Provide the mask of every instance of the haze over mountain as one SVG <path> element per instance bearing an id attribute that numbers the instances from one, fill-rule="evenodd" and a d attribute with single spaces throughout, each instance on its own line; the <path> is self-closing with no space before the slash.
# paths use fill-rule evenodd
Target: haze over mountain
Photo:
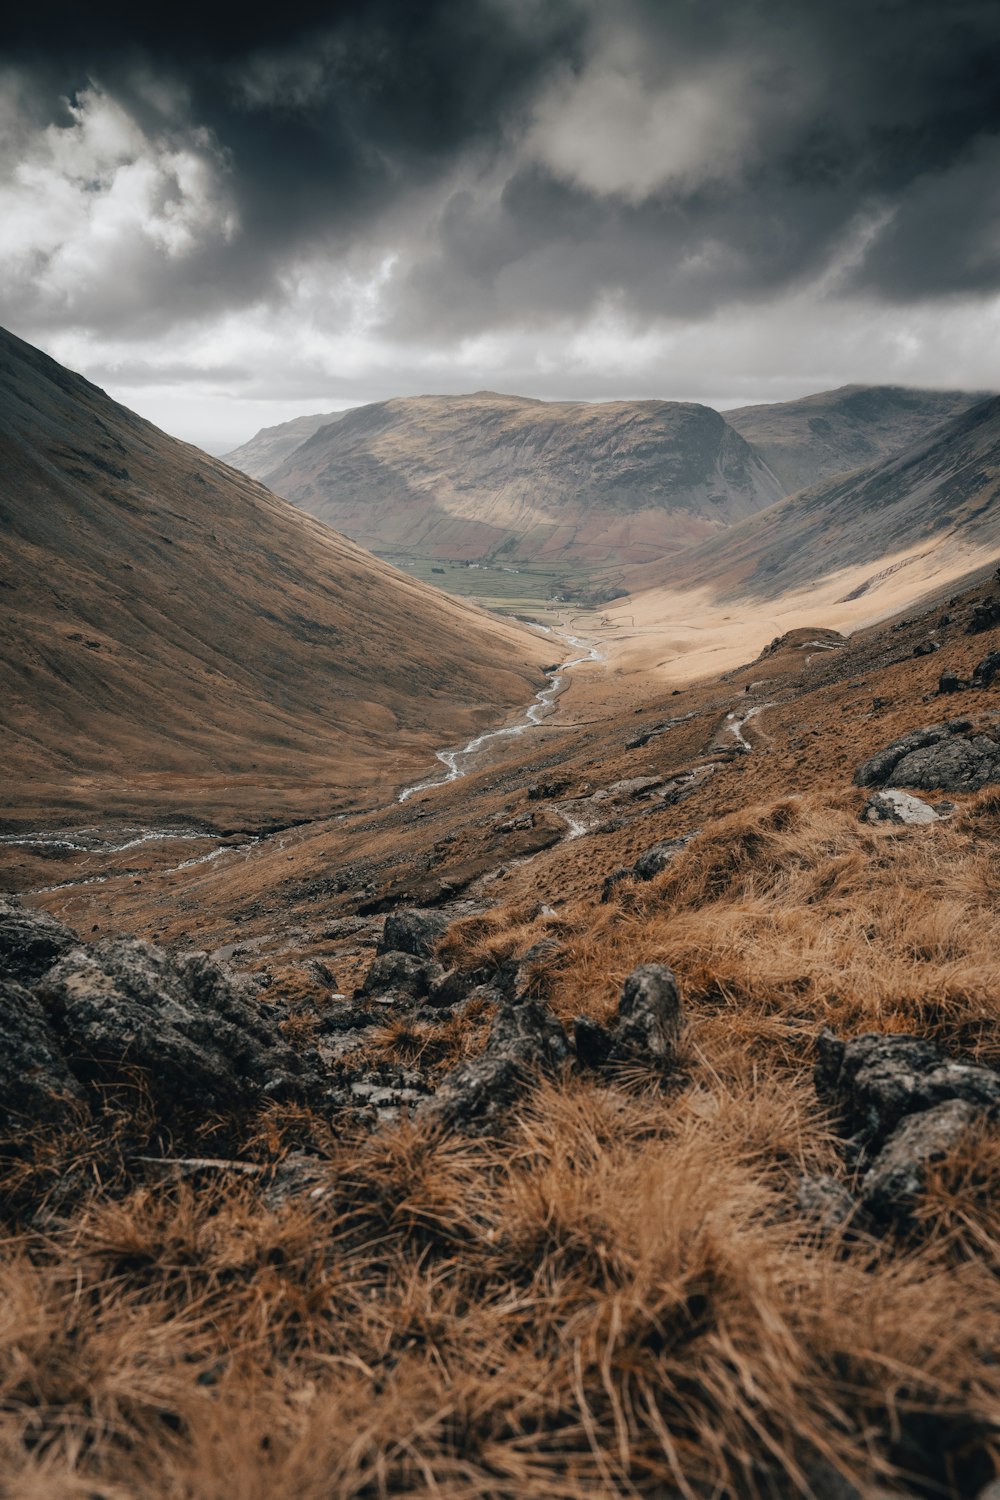
<path id="1" fill-rule="evenodd" d="M 726 420 L 750 442 L 780 480 L 789 494 L 836 474 L 846 473 L 895 454 L 912 442 L 921 440 L 933 426 L 970 408 L 985 397 L 985 392 L 919 390 L 895 386 L 868 386 L 854 384 L 783 403 L 749 406 L 725 411 Z"/>
<path id="2" fill-rule="evenodd" d="M 405 577 L 222 463 L 165 435 L 29 345 L 0 333 L 0 521 L 4 534 L 0 740 L 8 785 L 5 812 L 44 806 L 49 817 L 99 808 L 104 817 L 129 809 L 271 820 L 286 813 L 331 806 L 346 789 L 390 787 L 429 762 L 433 751 L 530 698 L 552 647 Z"/>
<path id="3" fill-rule="evenodd" d="M 594 403 L 548 402 L 482 391 L 473 395 L 405 398 L 358 408 L 319 428 L 278 465 L 266 468 L 267 451 L 276 452 L 281 429 L 270 439 L 263 464 L 250 451 L 264 435 L 232 455 L 271 487 L 375 552 L 408 551 L 441 558 L 576 563 L 637 562 L 676 551 L 778 499 L 783 488 L 752 448 L 711 408 L 689 403 L 650 401 Z"/>

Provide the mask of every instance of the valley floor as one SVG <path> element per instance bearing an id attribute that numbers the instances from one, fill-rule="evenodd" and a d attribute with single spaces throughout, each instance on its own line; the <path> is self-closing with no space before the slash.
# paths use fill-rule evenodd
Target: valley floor
<path id="1" fill-rule="evenodd" d="M 837 638 L 843 615 L 778 616 L 772 634 L 807 625 L 752 662 L 764 641 L 715 632 L 711 655 L 690 650 L 697 620 L 674 632 L 612 614 L 592 626 L 603 659 L 578 666 L 555 714 L 452 783 L 273 831 L 205 842 L 196 828 L 5 848 L 9 888 L 25 894 L 0 914 L 0 953 L 15 974 L 69 1093 L 56 1130 L 24 1108 L 5 1146 L 7 1221 L 0 1362 L 0 1493 L 17 1500 L 376 1497 L 856 1497 L 985 1495 L 1000 1467 L 1000 1135 L 1000 914 L 1000 798 L 995 787 L 950 795 L 942 817 L 917 826 L 862 821 L 856 767 L 913 728 L 965 715 L 989 728 L 1000 715 L 1000 684 L 939 698 L 944 668 L 967 682 L 999 632 L 965 633 L 982 580 L 958 593 L 948 577 L 912 616 Z M 217 1030 L 253 1013 L 255 1054 Z M 47 911 L 83 939 L 31 927 Z M 869 1032 L 881 1037 L 872 1055 L 840 1044 Z"/>

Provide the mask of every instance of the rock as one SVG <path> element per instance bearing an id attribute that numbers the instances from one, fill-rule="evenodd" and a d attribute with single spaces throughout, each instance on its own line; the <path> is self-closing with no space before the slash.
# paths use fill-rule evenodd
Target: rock
<path id="1" fill-rule="evenodd" d="M 802 1175 L 798 1184 L 796 1197 L 799 1210 L 805 1218 L 821 1232 L 828 1233 L 849 1222 L 856 1212 L 857 1206 L 851 1193 L 839 1180 L 827 1174 Z"/>
<path id="2" fill-rule="evenodd" d="M 81 1097 L 82 1091 L 69 1069 L 42 1006 L 35 996 L 14 980 L 0 978 L 0 1127 L 13 1126 L 18 1130 L 34 1121 L 58 1125 L 70 1101 Z"/>
<path id="3" fill-rule="evenodd" d="M 380 953 L 373 959 L 360 989 L 354 993 L 356 998 L 391 995 L 415 999 L 428 995 L 434 985 L 445 973 L 441 966 L 403 951 L 394 950 Z"/>
<path id="4" fill-rule="evenodd" d="M 909 1116 L 894 1130 L 861 1182 L 862 1205 L 873 1217 L 884 1220 L 904 1219 L 922 1194 L 926 1183 L 927 1168 L 950 1153 L 961 1141 L 970 1127 L 982 1116 L 982 1108 L 962 1098 L 951 1098 L 930 1108 Z"/>
<path id="5" fill-rule="evenodd" d="M 945 628 L 952 623 L 952 616 L 946 612 L 940 618 L 938 622 L 938 628 L 941 629 Z"/>
<path id="6" fill-rule="evenodd" d="M 916 646 L 913 651 L 914 657 L 921 657 L 932 654 L 941 649 L 941 643 L 935 640 L 929 638 Z"/>
<path id="7" fill-rule="evenodd" d="M 329 1035 L 336 1035 L 378 1024 L 381 1017 L 357 1005 L 344 1003 L 339 1003 L 321 1015 L 317 1028 L 320 1034 Z"/>
<path id="8" fill-rule="evenodd" d="M 974 604 L 971 617 L 966 627 L 966 633 L 970 634 L 983 632 L 1000 624 L 1000 603 L 991 597 Z"/>
<path id="9" fill-rule="evenodd" d="M 528 800 L 549 800 L 559 797 L 570 785 L 569 779 L 562 778 L 544 782 L 534 783 L 528 786 L 527 793 Z"/>
<path id="10" fill-rule="evenodd" d="M 1000 1107 L 1000 1074 L 990 1069 L 949 1059 L 930 1043 L 913 1036 L 868 1033 L 845 1042 L 826 1029 L 818 1039 L 815 1084 L 821 1100 L 839 1111 L 848 1131 L 865 1144 L 877 1150 L 905 1117 L 923 1112 L 949 1100 L 962 1100 L 979 1111 Z"/>
<path id="11" fill-rule="evenodd" d="M 567 951 L 565 944 L 553 936 L 547 936 L 531 946 L 522 956 L 518 964 L 514 987 L 515 993 L 532 995 L 536 997 L 546 994 L 550 987 L 553 973 L 561 967 L 565 959 Z"/>
<path id="12" fill-rule="evenodd" d="M 134 939 L 98 943 L 92 950 L 72 949 L 44 976 L 36 991 L 72 1073 L 80 1081 L 125 1081 L 133 1069 L 141 1070 L 161 1105 L 187 1104 L 202 1110 L 223 1103 L 249 1103 L 264 1095 L 283 1097 L 312 1093 L 319 1084 L 317 1058 L 303 1063 L 282 1039 L 278 1028 L 282 1012 L 253 999 L 248 987 L 203 953 L 190 954 L 176 960 L 152 944 Z"/>
<path id="13" fill-rule="evenodd" d="M 605 877 L 602 887 L 600 900 L 602 904 L 606 904 L 610 901 L 615 889 L 622 881 L 634 878 L 634 869 L 631 865 L 618 868 Z"/>
<path id="14" fill-rule="evenodd" d="M 913 826 L 933 823 L 940 820 L 938 812 L 923 800 L 902 791 L 886 789 L 875 793 L 869 797 L 860 815 L 860 821 L 872 824 L 883 822 Z"/>
<path id="15" fill-rule="evenodd" d="M 614 1038 L 614 1054 L 617 1060 L 637 1055 L 667 1066 L 673 1061 L 682 1023 L 680 998 L 674 974 L 664 965 L 652 963 L 639 966 L 626 979 L 619 998 L 618 1011 L 619 1018 Z"/>
<path id="16" fill-rule="evenodd" d="M 449 919 L 440 913 L 415 909 L 410 909 L 386 916 L 382 937 L 376 949 L 378 955 L 393 952 L 405 953 L 424 958 L 431 957 L 435 947 L 448 928 Z"/>
<path id="17" fill-rule="evenodd" d="M 992 1480 L 976 1494 L 976 1500 L 1000 1500 L 1000 1477 Z"/>
<path id="18" fill-rule="evenodd" d="M 496 1016 L 482 1057 L 460 1064 L 441 1084 L 435 1096 L 421 1105 L 417 1114 L 447 1128 L 481 1134 L 500 1133 L 511 1110 L 539 1074 L 552 1074 L 572 1057 L 570 1045 L 561 1025 L 546 1004 L 528 999 L 502 1005 Z"/>
<path id="19" fill-rule="evenodd" d="M 888 698 L 879 696 L 874 696 L 872 702 L 873 711 L 877 711 L 892 706 L 892 700 Z"/>
<path id="20" fill-rule="evenodd" d="M 649 881 L 670 865 L 683 848 L 695 837 L 694 832 L 657 843 L 642 853 L 636 861 L 632 869 L 636 879 L 643 881 Z"/>
<path id="21" fill-rule="evenodd" d="M 0 972 L 21 983 L 30 983 L 41 976 L 66 952 L 80 942 L 74 932 L 46 911 L 25 907 L 17 897 L 0 897 Z"/>
<path id="22" fill-rule="evenodd" d="M 861 765 L 855 773 L 855 784 L 862 786 L 903 786 L 971 792 L 1000 779 L 1000 742 L 995 725 L 975 732 L 969 720 L 959 719 L 943 724 L 921 728 L 897 740 Z"/>
<path id="23" fill-rule="evenodd" d="M 956 672 L 951 669 L 947 669 L 939 676 L 938 693 L 943 695 L 950 694 L 960 691 L 963 685 Z"/>
<path id="24" fill-rule="evenodd" d="M 1000 670 L 1000 651 L 992 651 L 974 667 L 971 682 L 972 688 L 985 690 L 990 687 Z"/>
<path id="25" fill-rule="evenodd" d="M 625 801 L 647 796 L 654 790 L 663 785 L 663 778 L 649 775 L 643 775 L 620 780 L 610 785 L 606 789 L 607 796 L 618 801 Z"/>

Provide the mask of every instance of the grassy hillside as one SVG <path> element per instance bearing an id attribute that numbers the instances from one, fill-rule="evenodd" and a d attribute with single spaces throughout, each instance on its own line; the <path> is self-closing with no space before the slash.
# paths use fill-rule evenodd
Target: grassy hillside
<path id="1" fill-rule="evenodd" d="M 413 553 L 425 558 L 582 566 L 637 561 L 674 552 L 761 508 L 782 494 L 782 487 L 756 454 L 718 413 L 697 405 L 664 402 L 572 403 L 543 402 L 485 392 L 471 396 L 400 399 L 354 409 L 307 439 L 283 462 L 258 474 L 271 488 L 376 552 Z"/>
<path id="2" fill-rule="evenodd" d="M 536 664 L 552 653 L 527 636 L 400 574 L 234 470 L 168 437 L 16 338 L 4 334 L 0 346 L 0 523 L 4 529 L 0 742 L 6 773 L 4 817 L 180 811 L 217 820 L 285 817 L 323 808 L 344 793 L 405 780 L 440 745 L 529 700 L 541 680 Z"/>

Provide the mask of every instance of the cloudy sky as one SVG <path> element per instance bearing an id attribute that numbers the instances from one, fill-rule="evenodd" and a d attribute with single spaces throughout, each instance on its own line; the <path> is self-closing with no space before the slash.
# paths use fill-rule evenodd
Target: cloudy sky
<path id="1" fill-rule="evenodd" d="M 222 452 L 271 422 L 398 394 L 491 388 L 549 397 L 659 396 L 728 405 L 779 399 L 856 380 L 1000 390 L 1000 12 L 997 0 L 391 0 L 275 5 L 271 16 L 205 3 L 197 13 L 120 1 L 61 9 L 40 1 L 0 25 L 0 320 L 174 433 Z"/>

